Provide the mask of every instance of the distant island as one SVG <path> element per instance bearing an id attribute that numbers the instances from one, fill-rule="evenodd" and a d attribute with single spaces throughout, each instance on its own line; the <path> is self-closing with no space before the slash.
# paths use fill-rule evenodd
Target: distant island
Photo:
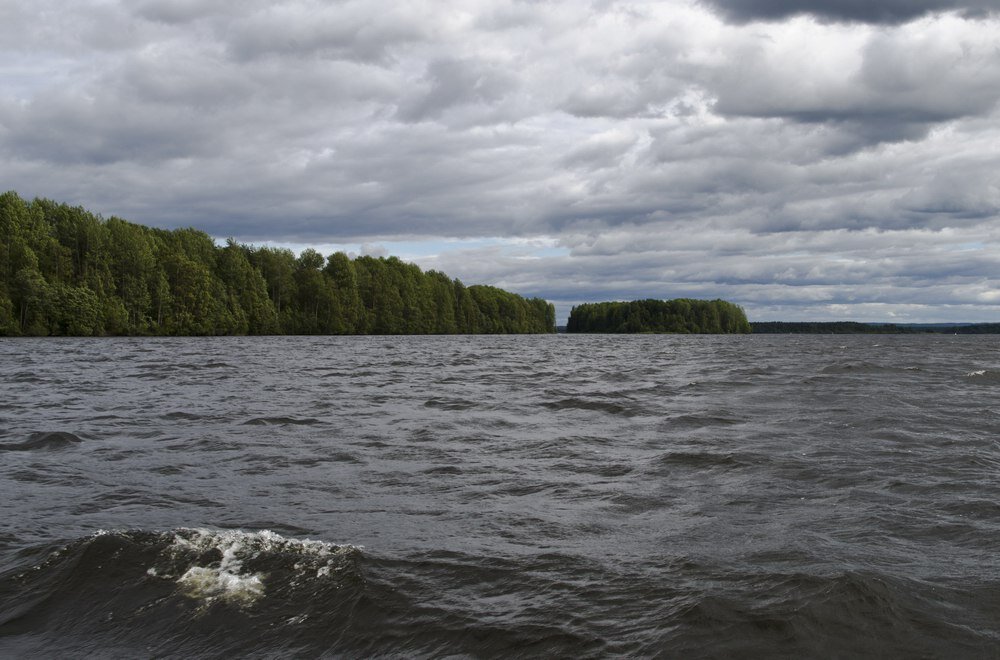
<path id="1" fill-rule="evenodd" d="M 495 287 L 465 284 L 438 271 L 424 271 L 397 258 L 349 257 L 341 251 L 326 257 L 309 248 L 297 256 L 289 249 L 246 246 L 230 240 L 220 248 L 207 233 L 191 228 L 169 231 L 147 227 L 114 217 L 106 220 L 83 209 L 43 199 L 25 201 L 12 191 L 0 195 L 0 336 L 360 334 L 468 334 L 547 333 L 555 331 L 555 306 L 540 298 L 527 299 Z"/>
<path id="2" fill-rule="evenodd" d="M 683 299 L 665 300 L 648 299 L 636 301 L 588 303 L 575 306 L 571 311 L 566 328 L 567 333 L 681 333 L 726 334 L 751 332 L 751 327 L 742 308 L 728 301 Z"/>

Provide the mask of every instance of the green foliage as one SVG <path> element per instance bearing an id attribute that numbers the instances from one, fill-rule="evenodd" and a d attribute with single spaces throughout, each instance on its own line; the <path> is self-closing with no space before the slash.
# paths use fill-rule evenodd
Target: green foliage
<path id="1" fill-rule="evenodd" d="M 334 311 L 329 329 L 330 334 L 344 334 L 361 333 L 364 326 L 364 313 L 358 285 L 358 278 L 355 265 L 344 252 L 338 252 L 328 257 L 324 272 L 334 292 Z"/>
<path id="2" fill-rule="evenodd" d="M 266 290 L 274 308 L 279 326 L 279 331 L 284 331 L 291 326 L 291 320 L 293 316 L 293 304 L 296 298 L 296 284 L 293 276 L 296 267 L 294 254 L 289 249 L 262 247 L 249 253 L 248 258 L 250 262 L 261 274 L 264 280 Z"/>
<path id="3" fill-rule="evenodd" d="M 571 311 L 567 327 L 567 332 L 609 333 L 749 333 L 751 328 L 743 310 L 735 304 L 720 300 L 709 301 L 688 299 L 662 300 L 649 299 L 640 301 L 588 303 L 574 307 Z"/>
<path id="4" fill-rule="evenodd" d="M 278 317 L 274 306 L 267 294 L 267 284 L 260 271 L 253 267 L 249 259 L 250 248 L 238 245 L 231 238 L 225 247 L 218 252 L 217 273 L 225 288 L 228 310 L 235 320 L 237 334 L 274 335 L 278 330 Z"/>
<path id="5" fill-rule="evenodd" d="M 17 327 L 13 305 L 6 293 L 0 290 L 0 336 L 7 336 L 16 334 Z"/>
<path id="6" fill-rule="evenodd" d="M 101 302 L 96 294 L 88 288 L 57 283 L 48 286 L 46 305 L 45 311 L 48 325 L 48 334 L 68 336 L 91 336 L 103 334 Z"/>
<path id="7" fill-rule="evenodd" d="M 11 191 L 0 195 L 0 335 L 208 335 L 231 334 L 387 334 L 555 332 L 554 306 L 541 299 L 526 299 L 493 287 L 468 287 L 436 271 L 425 272 L 396 258 L 359 257 L 353 261 L 342 252 L 325 257 L 310 248 L 297 257 L 288 249 L 242 246 L 231 240 L 220 248 L 206 233 L 191 228 L 167 231 L 145 227 L 114 217 L 107 220 L 81 209 L 42 199 L 27 202 Z"/>
<path id="8" fill-rule="evenodd" d="M 157 267 L 155 252 L 156 241 L 142 227 L 111 217 L 104 226 L 104 233 L 97 240 L 102 247 L 105 259 L 93 259 L 84 253 L 79 259 L 88 265 L 91 281 L 99 290 L 114 294 L 121 302 L 121 308 L 111 307 L 109 314 L 116 317 L 119 309 L 124 309 L 125 314 L 124 325 L 119 318 L 114 318 L 113 323 L 118 334 L 140 334 L 150 330 L 149 310 L 152 300 L 152 292 L 149 284 Z M 93 273 L 94 267 L 105 272 Z"/>

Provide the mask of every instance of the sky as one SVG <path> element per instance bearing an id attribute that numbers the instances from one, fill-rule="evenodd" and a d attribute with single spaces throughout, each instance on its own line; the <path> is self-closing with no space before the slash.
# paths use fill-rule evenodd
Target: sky
<path id="1" fill-rule="evenodd" d="M 162 228 L 193 226 L 219 239 L 356 254 L 393 255 L 473 284 L 488 284 L 555 302 L 560 323 L 579 302 L 685 297 L 728 300 L 743 306 L 751 320 L 1000 321 L 1000 0 L 326 0 L 74 0 L 7 0 L 0 4 L 0 188 Z"/>

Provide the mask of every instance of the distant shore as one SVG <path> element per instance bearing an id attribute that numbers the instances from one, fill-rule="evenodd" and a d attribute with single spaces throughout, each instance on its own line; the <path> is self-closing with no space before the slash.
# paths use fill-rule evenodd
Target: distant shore
<path id="1" fill-rule="evenodd" d="M 945 334 L 1000 334 L 1000 323 L 949 323 L 905 324 L 848 322 L 801 322 L 767 321 L 765 322 L 751 322 L 752 332 L 756 334 L 926 334 L 930 333 Z"/>
<path id="2" fill-rule="evenodd" d="M 959 334 L 963 335 L 980 334 L 1000 334 L 1000 323 L 925 323 L 907 324 L 844 322 L 805 322 L 765 321 L 763 322 L 750 322 L 751 332 L 755 334 Z M 567 333 L 567 328 L 564 324 L 557 327 L 558 333 Z"/>

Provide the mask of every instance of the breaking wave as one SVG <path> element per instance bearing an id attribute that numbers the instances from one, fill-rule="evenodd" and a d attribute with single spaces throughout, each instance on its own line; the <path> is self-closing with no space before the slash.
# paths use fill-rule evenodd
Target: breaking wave
<path id="1" fill-rule="evenodd" d="M 286 626 L 300 626 L 310 619 L 334 621 L 363 594 L 364 580 L 361 570 L 362 549 L 356 546 L 290 538 L 268 531 L 180 529 L 165 532 L 140 530 L 102 531 L 57 547 L 38 547 L 21 553 L 28 560 L 0 577 L 0 640 L 14 641 L 18 654 L 44 653 L 49 647 L 67 651 L 93 649 L 93 639 L 116 640 L 126 648 L 139 648 L 140 637 L 147 647 L 172 654 L 180 648 L 203 654 L 209 646 L 195 634 L 179 645 L 177 637 L 188 627 L 231 635 L 234 623 L 266 622 L 264 629 L 228 639 L 211 641 L 229 651 L 268 647 L 267 631 Z"/>

